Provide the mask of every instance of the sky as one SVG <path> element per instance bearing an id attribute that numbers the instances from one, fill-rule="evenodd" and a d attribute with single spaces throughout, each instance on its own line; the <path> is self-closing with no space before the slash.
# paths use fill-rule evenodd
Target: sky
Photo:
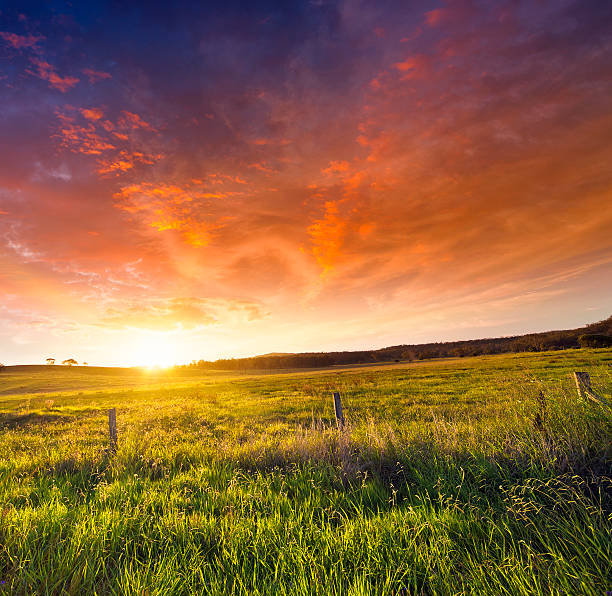
<path id="1" fill-rule="evenodd" d="M 478 2 L 469 0 L 422 1 L 194 2 L 9 2 L 0 3 L 0 363 L 42 363 L 49 357 L 103 365 L 167 364 L 268 353 L 362 349 L 409 343 L 490 337 L 580 326 L 612 315 L 612 4 L 607 0 Z"/>

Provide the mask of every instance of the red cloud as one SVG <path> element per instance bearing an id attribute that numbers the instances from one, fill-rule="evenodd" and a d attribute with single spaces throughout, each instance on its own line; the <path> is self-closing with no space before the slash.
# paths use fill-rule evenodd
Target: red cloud
<path id="1" fill-rule="evenodd" d="M 425 21 L 429 26 L 435 26 L 441 23 L 448 15 L 446 10 L 440 9 L 435 9 L 425 13 Z"/>
<path id="2" fill-rule="evenodd" d="M 9 32 L 0 32 L 0 37 L 12 47 L 19 50 L 29 48 L 34 48 L 38 42 L 45 38 L 41 36 L 35 36 L 30 34 L 26 35 L 20 35 Z"/>
<path id="3" fill-rule="evenodd" d="M 428 68 L 428 58 L 422 55 L 415 55 L 409 57 L 405 60 L 394 65 L 396 69 L 403 73 L 402 78 L 403 80 L 407 80 L 417 78 L 422 78 L 426 76 Z"/>
<path id="4" fill-rule="evenodd" d="M 64 93 L 76 85 L 79 81 L 78 77 L 65 76 L 67 77 L 62 77 L 57 74 L 54 66 L 43 60 L 33 57 L 29 59 L 36 68 L 36 72 L 29 70 L 26 72 L 49 82 L 49 86 L 57 89 Z"/>
<path id="5" fill-rule="evenodd" d="M 142 119 L 138 114 L 127 111 L 123 111 L 122 114 L 123 114 L 122 118 L 118 121 L 118 125 L 122 128 L 135 129 L 142 129 L 154 131 L 154 127 L 149 123 Z"/>
<path id="6" fill-rule="evenodd" d="M 78 117 L 74 108 L 56 114 L 61 123 L 57 136 L 61 139 L 61 145 L 75 153 L 80 153 L 99 156 L 97 172 L 102 175 L 114 173 L 118 174 L 133 169 L 136 164 L 152 164 L 161 159 L 162 155 L 151 151 L 140 141 L 131 137 L 131 131 L 135 128 L 144 128 L 150 131 L 154 130 L 151 126 L 136 114 L 128 112 L 122 112 L 123 116 L 116 123 L 106 118 L 103 109 L 99 107 L 77 109 L 83 119 Z M 116 131 L 117 127 L 128 129 L 125 133 Z"/>
<path id="7" fill-rule="evenodd" d="M 110 150 L 116 147 L 110 143 L 97 132 L 94 124 L 90 122 L 86 125 L 82 125 L 76 122 L 75 119 L 65 114 L 59 113 L 57 115 L 61 122 L 58 136 L 61 138 L 61 145 L 76 153 L 80 153 L 92 155 L 99 155 L 104 151 Z"/>
<path id="8" fill-rule="evenodd" d="M 81 71 L 88 79 L 91 84 L 93 84 L 101 80 L 108 79 L 112 78 L 111 74 L 103 71 L 97 71 L 92 69 L 86 68 Z"/>

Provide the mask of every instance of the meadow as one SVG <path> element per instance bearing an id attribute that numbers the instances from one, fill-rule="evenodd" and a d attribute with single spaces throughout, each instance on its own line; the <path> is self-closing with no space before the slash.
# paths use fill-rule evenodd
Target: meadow
<path id="1" fill-rule="evenodd" d="M 295 371 L 275 374 L 177 373 L 56 367 L 7 367 L 0 375 L 0 594 L 125 594 L 129 595 L 208 594 L 381 594 L 385 595 L 534 594 L 603 594 L 612 588 L 612 409 L 578 397 L 571 371 L 589 371 L 595 392 L 612 398 L 612 349 L 501 355 L 369 367 Z M 108 451 L 108 408 L 117 408 L 119 442 L 116 454 Z M 347 421 L 346 429 L 335 428 L 331 391 L 340 391 Z"/>

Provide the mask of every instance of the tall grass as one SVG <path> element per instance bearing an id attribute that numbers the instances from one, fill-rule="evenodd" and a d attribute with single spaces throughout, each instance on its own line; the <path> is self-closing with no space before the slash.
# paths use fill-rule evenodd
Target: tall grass
<path id="1" fill-rule="evenodd" d="M 601 594 L 612 587 L 612 545 L 611 414 L 608 408 L 578 399 L 569 374 L 570 369 L 589 369 L 599 392 L 611 395 L 610 351 L 474 359 L 403 369 L 210 381 L 206 379 L 160 388 L 57 393 L 51 396 L 33 393 L 7 395 L 1 409 L 0 504 L 0 593 L 21 594 L 569 594 Z M 106 408 L 118 406 L 119 450 L 112 457 L 107 451 Z M 335 427 L 329 395 L 331 389 L 341 389 L 349 423 L 342 432 Z M 540 412 L 542 425 L 533 423 Z"/>

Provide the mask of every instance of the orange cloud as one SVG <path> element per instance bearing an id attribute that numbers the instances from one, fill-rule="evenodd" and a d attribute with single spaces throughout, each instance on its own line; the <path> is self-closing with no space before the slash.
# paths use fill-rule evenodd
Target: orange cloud
<path id="1" fill-rule="evenodd" d="M 75 118 L 62 113 L 56 113 L 57 116 L 61 123 L 58 133 L 60 140 L 61 146 L 68 148 L 73 152 L 91 155 L 100 155 L 102 152 L 114 149 L 115 145 L 111 144 L 101 135 L 97 131 L 94 124 L 91 121 L 84 125 L 77 124 Z"/>
<path id="2" fill-rule="evenodd" d="M 204 191 L 189 183 L 184 186 L 180 186 L 176 184 L 166 184 L 143 183 L 139 184 L 132 184 L 122 188 L 119 192 L 115 194 L 115 198 L 123 198 L 134 201 L 143 206 L 148 205 L 147 200 L 152 197 L 156 200 L 163 199 L 175 204 L 189 203 L 197 199 L 214 199 L 227 198 L 227 194 L 216 192 L 210 192 Z"/>
<path id="3" fill-rule="evenodd" d="M 146 164 L 150 165 L 154 163 L 163 156 L 159 155 L 147 155 L 137 151 L 131 152 L 122 149 L 119 153 L 117 158 L 105 160 L 106 159 L 99 159 L 97 172 L 100 174 L 104 174 L 124 172 L 133 169 L 136 164 Z"/>
<path id="4" fill-rule="evenodd" d="M 210 221 L 204 219 L 201 208 L 211 200 L 226 198 L 228 194 L 209 191 L 196 184 L 188 183 L 182 186 L 175 184 L 164 184 L 142 183 L 129 185 L 122 188 L 114 196 L 118 208 L 136 216 L 147 226 L 161 232 L 166 231 L 177 231 L 187 244 L 197 248 L 207 246 L 212 240 L 214 231 L 222 227 L 223 216 Z"/>
<path id="5" fill-rule="evenodd" d="M 208 245 L 212 238 L 212 227 L 207 224 L 192 217 L 185 217 L 183 218 L 168 216 L 160 212 L 161 219 L 150 223 L 151 227 L 159 231 L 175 230 L 179 232 L 187 244 L 197 248 L 203 247 Z"/>
<path id="6" fill-rule="evenodd" d="M 250 300 L 226 298 L 221 299 L 190 297 L 179 297 L 167 299 L 158 299 L 120 302 L 108 307 L 98 322 L 99 326 L 114 328 L 130 328 L 166 331 L 177 329 L 191 330 L 196 328 L 229 323 L 233 319 L 237 319 L 243 322 L 251 322 L 263 319 L 268 315 L 259 302 Z"/>
<path id="7" fill-rule="evenodd" d="M 252 144 L 258 146 L 275 146 L 279 145 L 282 146 L 290 144 L 291 142 L 290 140 L 283 138 L 269 137 L 258 137 L 251 141 Z"/>
<path id="8" fill-rule="evenodd" d="M 365 223 L 360 225 L 358 229 L 358 232 L 360 236 L 364 238 L 369 236 L 373 233 L 375 229 L 375 225 L 374 224 L 370 222 L 371 223 Z"/>
<path id="9" fill-rule="evenodd" d="M 86 119 L 94 121 L 100 120 L 104 115 L 104 113 L 101 108 L 83 108 L 79 110 Z"/>
<path id="10" fill-rule="evenodd" d="M 163 330 L 167 331 L 177 327 L 191 329 L 200 326 L 208 326 L 216 323 L 217 319 L 210 313 L 204 300 L 195 298 L 175 298 L 166 301 L 162 300 L 152 301 L 148 304 L 132 303 L 108 308 L 99 323 L 103 326 L 122 328 L 141 328 L 155 330 Z"/>
<path id="11" fill-rule="evenodd" d="M 346 161 L 331 161 L 328 167 L 322 170 L 323 173 L 328 174 L 340 173 L 345 172 L 349 170 L 349 163 Z"/>
<path id="12" fill-rule="evenodd" d="M 141 148 L 143 144 L 143 139 L 132 139 L 129 132 L 137 128 L 144 128 L 150 132 L 155 131 L 151 126 L 135 114 L 127 112 L 131 115 L 127 120 L 124 111 L 118 123 L 114 123 L 109 119 L 104 119 L 104 109 L 97 107 L 89 108 L 79 108 L 78 113 L 83 117 L 80 121 L 74 108 L 68 108 L 63 112 L 56 113 L 61 125 L 56 136 L 60 139 L 60 144 L 72 152 L 100 156 L 97 161 L 97 172 L 101 175 L 113 173 L 117 174 L 131 170 L 137 165 L 150 165 L 160 160 L 164 156 L 159 153 L 154 153 Z M 117 126 L 130 127 L 126 132 L 120 132 L 116 130 Z"/>
<path id="13" fill-rule="evenodd" d="M 155 131 L 151 124 L 142 119 L 138 114 L 127 111 L 122 111 L 122 116 L 118 122 L 119 127 L 126 129 L 143 129 L 153 131 Z"/>
<path id="14" fill-rule="evenodd" d="M 344 195 L 349 196 L 352 192 L 357 190 L 363 183 L 366 177 L 366 172 L 361 171 L 355 173 L 351 176 L 346 178 L 344 182 Z"/>
<path id="15" fill-rule="evenodd" d="M 260 162 L 255 162 L 257 163 L 252 163 L 248 165 L 249 168 L 253 168 L 268 174 L 271 174 L 276 173 L 276 170 L 270 167 L 265 164 Z"/>
<path id="16" fill-rule="evenodd" d="M 338 205 L 337 201 L 329 201 L 325 203 L 325 212 L 322 218 L 314 221 L 307 229 L 312 241 L 312 251 L 318 264 L 321 266 L 324 275 L 330 272 L 341 257 L 341 251 L 346 231 L 347 222 L 340 217 Z"/>
<path id="17" fill-rule="evenodd" d="M 247 181 L 237 175 L 231 175 L 220 173 L 211 173 L 207 175 L 207 179 L 210 184 L 220 184 L 235 183 L 243 185 L 248 183 Z M 202 180 L 193 180 L 191 181 L 197 184 L 202 184 Z"/>
<path id="18" fill-rule="evenodd" d="M 79 78 L 70 76 L 62 77 L 57 74 L 55 67 L 45 61 L 35 57 L 31 57 L 30 62 L 36 67 L 36 71 L 27 70 L 28 73 L 47 81 L 50 87 L 57 89 L 64 93 L 73 87 L 79 82 Z"/>

